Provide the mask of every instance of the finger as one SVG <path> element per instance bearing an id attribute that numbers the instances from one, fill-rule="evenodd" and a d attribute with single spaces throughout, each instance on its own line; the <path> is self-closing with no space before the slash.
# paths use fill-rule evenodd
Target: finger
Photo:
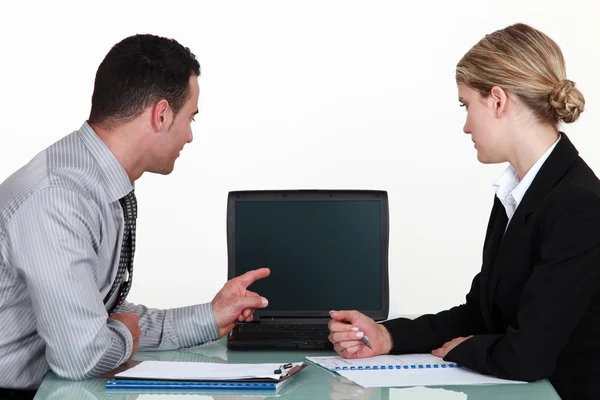
<path id="1" fill-rule="evenodd" d="M 260 295 L 250 290 L 246 290 L 245 295 L 248 296 L 255 296 L 260 297 Z"/>
<path id="2" fill-rule="evenodd" d="M 351 324 L 350 324 L 332 319 L 328 324 L 328 327 L 331 332 L 345 332 L 354 330 L 358 330 L 359 329 Z"/>
<path id="3" fill-rule="evenodd" d="M 350 323 L 353 324 L 362 317 L 365 315 L 355 310 L 350 310 L 352 311 L 330 311 L 330 316 L 334 319 L 340 321 L 345 321 Z"/>
<path id="4" fill-rule="evenodd" d="M 441 348 L 439 348 L 432 351 L 432 355 L 436 356 L 437 357 L 443 358 L 445 355 L 445 350 Z"/>
<path id="5" fill-rule="evenodd" d="M 264 308 L 268 306 L 268 301 L 266 298 L 258 296 L 258 297 L 251 296 L 247 297 L 239 297 L 235 300 L 234 305 L 235 309 L 241 314 L 244 309 L 252 308 L 253 309 L 260 308 Z"/>
<path id="6" fill-rule="evenodd" d="M 261 269 L 252 270 L 245 273 L 231 280 L 237 280 L 239 284 L 245 288 L 249 286 L 257 280 L 264 278 L 270 275 L 270 270 L 267 268 L 259 268 Z"/>
<path id="7" fill-rule="evenodd" d="M 245 322 L 251 322 L 253 319 L 253 315 L 256 309 L 252 308 L 248 308 L 244 310 L 243 309 L 242 316 Z M 246 296 L 247 296 L 258 298 L 262 298 L 258 294 L 250 291 L 246 291 Z"/>
<path id="8" fill-rule="evenodd" d="M 350 331 L 352 332 L 336 333 L 330 333 L 328 336 L 328 340 L 335 345 L 336 344 L 346 342 L 360 342 L 360 338 L 354 333 L 356 332 Z"/>
<path id="9" fill-rule="evenodd" d="M 349 356 L 349 358 L 353 356 L 357 356 L 359 354 L 357 354 L 364 345 L 360 342 L 358 342 L 358 344 L 348 347 L 344 350 Z"/>
<path id="10" fill-rule="evenodd" d="M 360 344 L 360 342 L 352 341 L 348 342 L 339 342 L 334 344 L 334 348 L 338 354 L 343 355 L 343 354 L 348 348 L 356 346 Z"/>
<path id="11" fill-rule="evenodd" d="M 254 313 L 256 310 L 252 308 L 248 308 L 244 310 L 243 311 L 240 315 L 244 320 L 244 321 L 248 322 L 248 320 L 252 320 Z"/>
<path id="12" fill-rule="evenodd" d="M 340 332 L 330 333 L 329 337 L 331 342 L 334 343 L 345 341 L 355 341 L 358 339 L 360 340 L 364 335 L 364 333 L 360 331 L 348 331 L 346 332 Z"/>
<path id="13" fill-rule="evenodd" d="M 362 344 L 362 342 L 354 340 L 350 341 L 343 341 L 335 343 L 339 348 L 343 350 L 351 347 L 358 346 Z"/>
<path id="14" fill-rule="evenodd" d="M 334 347 L 334 349 L 339 356 L 342 356 L 343 350 L 345 350 L 338 345 L 340 344 L 335 344 Z"/>
<path id="15" fill-rule="evenodd" d="M 338 345 L 339 346 L 334 346 L 334 348 L 342 358 L 353 359 L 353 358 L 357 358 L 357 352 L 350 352 L 349 353 L 348 348 L 342 348 Z M 354 347 L 355 346 L 351 347 L 350 348 L 350 349 Z"/>

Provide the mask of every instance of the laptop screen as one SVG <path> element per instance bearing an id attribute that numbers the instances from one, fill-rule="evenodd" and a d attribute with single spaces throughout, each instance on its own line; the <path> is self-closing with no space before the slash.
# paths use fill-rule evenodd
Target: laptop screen
<path id="1" fill-rule="evenodd" d="M 230 261 L 230 278 L 260 267 L 268 267 L 271 271 L 271 276 L 253 284 L 250 289 L 269 299 L 269 308 L 257 311 L 257 316 L 327 316 L 329 310 L 356 309 L 380 319 L 387 317 L 388 301 L 388 284 L 387 265 L 388 229 L 387 196 L 385 192 L 371 191 L 282 191 L 278 192 L 231 192 L 228 210 L 228 242 Z"/>

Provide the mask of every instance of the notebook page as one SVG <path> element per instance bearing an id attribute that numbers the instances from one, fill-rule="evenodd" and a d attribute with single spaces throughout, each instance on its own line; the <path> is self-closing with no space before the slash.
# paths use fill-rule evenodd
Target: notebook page
<path id="1" fill-rule="evenodd" d="M 129 378 L 171 380 L 232 380 L 254 378 L 270 378 L 276 380 L 283 376 L 281 373 L 277 374 L 274 371 L 281 367 L 282 364 L 269 363 L 261 364 L 228 364 L 193 362 L 157 361 L 148 360 L 143 362 L 136 366 L 114 376 L 117 378 Z M 302 363 L 292 363 L 292 368 L 296 366 L 302 365 Z"/>
<path id="2" fill-rule="evenodd" d="M 485 375 L 480 374 L 465 368 L 439 369 L 411 369 L 361 370 L 345 370 L 337 371 L 338 374 L 348 379 L 365 388 L 378 387 L 407 387 L 411 386 L 466 385 L 493 384 L 521 384 L 527 382 L 505 380 Z"/>

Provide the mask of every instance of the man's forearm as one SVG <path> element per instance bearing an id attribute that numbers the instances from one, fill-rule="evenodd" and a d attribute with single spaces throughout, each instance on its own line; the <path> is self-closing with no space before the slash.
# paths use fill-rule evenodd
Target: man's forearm
<path id="1" fill-rule="evenodd" d="M 140 349 L 160 349 L 165 350 L 192 347 L 218 338 L 218 330 L 212 310 L 212 305 L 209 303 L 165 310 L 150 308 L 125 302 L 118 308 L 118 312 L 135 312 L 139 317 L 142 334 L 140 340 Z"/>
<path id="2" fill-rule="evenodd" d="M 57 346 L 47 350 L 47 359 L 52 370 L 59 376 L 63 378 L 76 380 L 93 378 L 112 370 L 126 361 L 131 354 L 133 340 L 128 329 L 120 321 L 109 321 L 105 329 L 93 342 L 83 343 L 69 343 L 66 348 L 57 348 Z"/>

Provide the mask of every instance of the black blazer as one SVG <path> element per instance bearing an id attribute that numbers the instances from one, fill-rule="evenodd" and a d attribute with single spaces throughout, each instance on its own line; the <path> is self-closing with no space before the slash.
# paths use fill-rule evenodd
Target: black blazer
<path id="1" fill-rule="evenodd" d="M 565 135 L 561 139 L 536 176 L 507 227 L 507 216 L 501 202 L 495 197 L 484 245 L 482 270 L 475 277 L 464 304 L 434 315 L 426 315 L 413 320 L 402 318 L 384 322 L 394 341 L 393 353 L 429 352 L 455 337 L 475 335 L 450 351 L 445 358 L 479 372 L 507 379 L 531 381 L 549 378 L 562 399 L 600 399 L 600 182 Z"/>

